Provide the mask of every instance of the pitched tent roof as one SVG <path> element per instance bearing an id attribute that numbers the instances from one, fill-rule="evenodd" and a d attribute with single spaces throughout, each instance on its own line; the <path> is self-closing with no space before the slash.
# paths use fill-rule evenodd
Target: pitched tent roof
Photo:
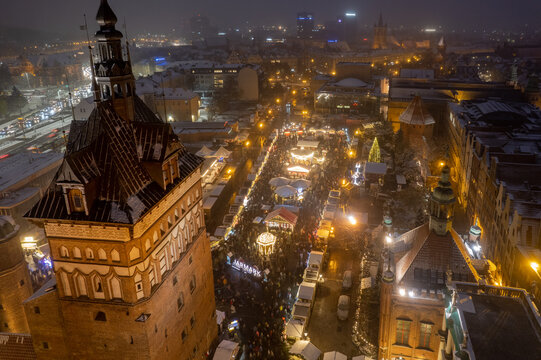
<path id="1" fill-rule="evenodd" d="M 415 96 L 415 97 L 404 111 L 399 117 L 400 122 L 413 125 L 430 125 L 435 123 L 434 118 L 429 114 L 424 105 L 420 96 Z"/>
<path id="2" fill-rule="evenodd" d="M 278 196 L 286 198 L 293 197 L 297 192 L 297 190 L 291 186 L 287 185 L 284 185 L 277 188 L 276 188 L 275 192 Z"/>
<path id="3" fill-rule="evenodd" d="M 289 223 L 294 226 L 296 224 L 298 216 L 293 213 L 285 208 L 281 207 L 269 213 L 265 219 L 265 223 L 271 221 L 277 217 L 278 217 Z"/>
<path id="4" fill-rule="evenodd" d="M 278 187 L 282 186 L 287 185 L 290 183 L 290 180 L 284 177 L 274 177 L 276 178 L 272 178 L 269 182 L 270 185 L 274 187 Z"/>
<path id="5" fill-rule="evenodd" d="M 212 156 L 214 155 L 214 151 L 207 147 L 208 146 L 203 146 L 196 154 L 197 156 L 206 157 Z"/>
<path id="6" fill-rule="evenodd" d="M 220 158 L 221 157 L 227 158 L 231 155 L 231 151 L 228 150 L 221 146 L 214 154 L 213 156 Z"/>
<path id="7" fill-rule="evenodd" d="M 479 277 L 471 262 L 471 260 L 459 236 L 453 228 L 444 236 L 439 236 L 429 229 L 429 223 L 412 230 L 414 236 L 411 240 L 411 247 L 396 264 L 396 283 L 407 282 L 414 285 L 420 280 L 415 277 L 415 269 L 424 270 L 437 271 L 444 274 L 449 268 L 453 273 L 453 279 L 465 281 L 476 281 Z M 401 236 L 410 237 L 409 232 Z"/>

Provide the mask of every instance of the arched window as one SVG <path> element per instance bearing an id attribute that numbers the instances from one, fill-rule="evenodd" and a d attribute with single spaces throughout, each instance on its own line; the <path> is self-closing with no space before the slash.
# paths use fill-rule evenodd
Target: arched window
<path id="1" fill-rule="evenodd" d="M 178 209 L 175 209 L 174 211 L 174 215 L 175 221 L 178 221 L 179 217 Z"/>
<path id="2" fill-rule="evenodd" d="M 121 288 L 120 280 L 116 277 L 112 277 L 110 281 L 111 295 L 113 299 L 122 299 Z"/>
<path id="3" fill-rule="evenodd" d="M 87 292 L 86 283 L 84 276 L 80 275 L 81 274 L 77 274 L 74 276 L 77 289 L 77 293 L 78 297 L 87 296 Z"/>
<path id="4" fill-rule="evenodd" d="M 64 296 L 70 296 L 72 295 L 68 277 L 67 278 L 67 274 L 63 272 L 61 272 L 60 275 L 62 286 L 64 292 Z"/>
<path id="5" fill-rule="evenodd" d="M 121 87 L 119 84 L 114 84 L 113 87 L 114 93 L 114 97 L 117 98 L 123 98 L 123 95 Z"/>
<path id="6" fill-rule="evenodd" d="M 60 256 L 64 258 L 68 258 L 69 257 L 69 253 L 68 249 L 64 246 L 61 246 L 60 249 Z"/>
<path id="7" fill-rule="evenodd" d="M 103 299 L 104 297 L 104 293 L 101 278 L 97 275 L 92 278 L 92 279 L 94 294 L 95 298 L 98 298 Z"/>
<path id="8" fill-rule="evenodd" d="M 111 98 L 111 91 L 109 86 L 107 85 L 103 85 L 102 90 L 102 94 L 104 99 L 106 99 L 106 100 Z"/>
<path id="9" fill-rule="evenodd" d="M 133 247 L 130 252 L 129 255 L 130 260 L 134 260 L 140 257 L 140 252 L 138 248 L 137 247 Z"/>
<path id="10" fill-rule="evenodd" d="M 148 251 L 150 249 L 151 245 L 150 239 L 146 239 L 145 246 L 145 250 Z"/>
<path id="11" fill-rule="evenodd" d="M 120 260 L 119 252 L 115 249 L 114 248 L 111 252 L 111 255 L 112 261 L 119 262 Z"/>
<path id="12" fill-rule="evenodd" d="M 153 239 L 154 243 L 157 242 L 158 238 L 158 234 L 157 231 L 154 231 L 153 235 Z"/>
<path id="13" fill-rule="evenodd" d="M 98 256 L 99 260 L 107 260 L 107 256 L 105 250 L 101 248 L 98 251 Z"/>
<path id="14" fill-rule="evenodd" d="M 86 248 L 85 251 L 85 255 L 86 259 L 94 259 L 94 257 L 93 250 L 89 248 Z"/>
<path id="15" fill-rule="evenodd" d="M 81 258 L 81 252 L 79 248 L 78 247 L 74 247 L 73 250 L 73 257 L 79 259 Z"/>
<path id="16" fill-rule="evenodd" d="M 140 274 L 136 274 L 134 280 L 135 281 L 136 295 L 137 299 L 139 299 L 143 297 L 144 295 L 143 287 L 142 278 Z"/>

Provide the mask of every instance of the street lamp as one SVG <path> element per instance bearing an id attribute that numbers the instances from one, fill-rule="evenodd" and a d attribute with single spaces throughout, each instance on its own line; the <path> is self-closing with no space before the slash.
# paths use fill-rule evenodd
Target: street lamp
<path id="1" fill-rule="evenodd" d="M 351 215 L 348 216 L 348 221 L 349 221 L 351 225 L 355 225 L 357 224 L 357 220 Z"/>

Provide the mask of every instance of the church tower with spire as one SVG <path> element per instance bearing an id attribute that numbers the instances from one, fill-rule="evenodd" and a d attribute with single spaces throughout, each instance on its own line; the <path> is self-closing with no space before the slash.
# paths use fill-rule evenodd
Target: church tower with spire
<path id="1" fill-rule="evenodd" d="M 94 62 L 94 72 L 99 93 L 100 98 L 104 100 L 111 100 L 115 110 L 121 117 L 125 121 L 130 122 L 134 120 L 134 114 L 133 97 L 135 90 L 135 80 L 132 72 L 131 63 L 129 57 L 129 50 L 127 46 L 124 53 L 121 41 L 124 35 L 114 27 L 118 19 L 106 0 L 101 0 L 100 6 L 96 16 L 96 20 L 100 27 L 95 34 L 95 38 L 97 42 L 97 49 L 96 58 Z"/>
<path id="2" fill-rule="evenodd" d="M 451 230 L 454 213 L 454 208 L 455 198 L 454 193 L 451 187 L 450 178 L 450 170 L 447 165 L 442 169 L 442 174 L 437 186 L 434 189 L 430 197 L 429 204 L 429 226 L 430 230 L 434 231 L 437 235 L 444 236 Z"/>
<path id="3" fill-rule="evenodd" d="M 37 359 L 203 359 L 217 334 L 212 263 L 202 204 L 201 169 L 203 159 L 188 152 L 168 124 L 160 120 L 136 94 L 129 53 L 123 54 L 121 40 L 123 36 L 115 27 L 117 19 L 106 0 L 102 0 L 96 17 L 100 29 L 96 32 L 97 47 L 95 69 L 95 107 L 87 120 L 72 122 L 64 160 L 46 192 L 25 216 L 43 228 L 50 250 L 55 276 L 23 304 Z"/>
<path id="4" fill-rule="evenodd" d="M 378 23 L 374 25 L 374 37 L 372 47 L 372 49 L 387 49 L 388 45 L 387 44 L 387 24 L 384 24 L 382 15 L 380 12 Z"/>

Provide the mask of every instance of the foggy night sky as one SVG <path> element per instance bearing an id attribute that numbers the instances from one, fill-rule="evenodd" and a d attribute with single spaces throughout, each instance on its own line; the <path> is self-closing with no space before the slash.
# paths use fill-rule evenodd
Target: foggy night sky
<path id="1" fill-rule="evenodd" d="M 291 25 L 295 23 L 296 12 L 305 10 L 313 12 L 316 24 L 333 19 L 347 11 L 356 11 L 361 24 L 373 25 L 382 10 L 385 21 L 393 28 L 401 25 L 422 27 L 442 25 L 445 30 L 470 28 L 503 29 L 515 29 L 526 24 L 537 26 L 541 11 L 541 0 L 356 0 L 191 0 L 108 0 L 117 15 L 121 24 L 126 17 L 129 32 L 133 34 L 144 31 L 155 32 L 168 31 L 180 25 L 182 18 L 188 18 L 199 13 L 209 17 L 212 25 L 221 26 L 239 26 L 247 22 L 251 25 Z M 91 30 L 96 29 L 95 15 L 99 6 L 99 0 L 2 0 L 2 11 L 0 11 L 0 25 L 45 30 L 55 33 L 77 35 L 85 12 Z"/>

